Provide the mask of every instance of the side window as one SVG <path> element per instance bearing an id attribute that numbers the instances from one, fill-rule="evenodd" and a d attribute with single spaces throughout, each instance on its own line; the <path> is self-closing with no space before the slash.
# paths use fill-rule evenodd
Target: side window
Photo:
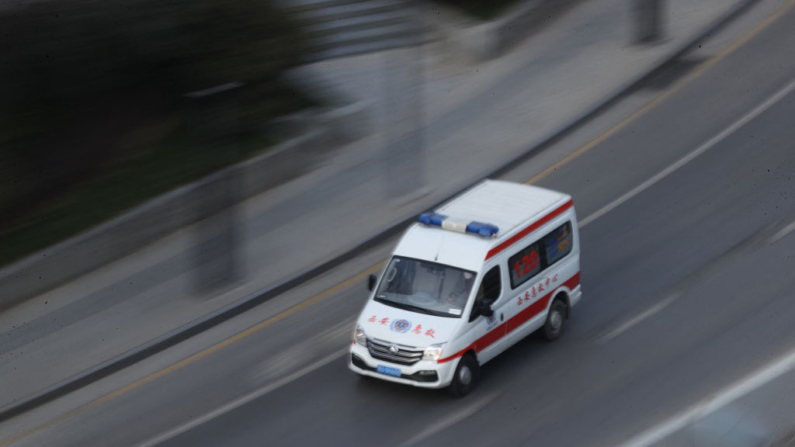
<path id="1" fill-rule="evenodd" d="M 515 289 L 535 276 L 542 270 L 550 266 L 570 253 L 573 245 L 573 236 L 571 222 L 567 222 L 545 236 L 539 241 L 530 245 L 510 258 L 508 264 L 510 271 L 511 288 Z"/>
<path id="2" fill-rule="evenodd" d="M 570 253 L 573 245 L 573 236 L 571 222 L 568 222 L 554 230 L 543 239 L 543 244 L 545 249 L 546 259 L 546 265 L 548 266 L 553 264 Z"/>
<path id="3" fill-rule="evenodd" d="M 475 311 L 483 302 L 483 300 L 487 298 L 496 301 L 500 296 L 502 292 L 501 275 L 499 266 L 495 266 L 485 274 L 478 290 L 473 308 L 473 312 L 470 315 L 470 321 L 472 321 L 480 315 L 480 313 Z"/>
<path id="4" fill-rule="evenodd" d="M 511 289 L 515 289 L 539 273 L 542 267 L 539 252 L 539 243 L 534 243 L 524 249 L 516 254 L 509 258 L 508 265 L 510 270 Z"/>

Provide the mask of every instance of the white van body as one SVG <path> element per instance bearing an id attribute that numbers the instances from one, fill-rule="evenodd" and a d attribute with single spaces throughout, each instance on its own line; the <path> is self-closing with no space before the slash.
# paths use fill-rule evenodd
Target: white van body
<path id="1" fill-rule="evenodd" d="M 359 374 L 419 387 L 442 388 L 452 384 L 459 363 L 464 356 L 474 357 L 477 366 L 484 364 L 529 334 L 545 326 L 553 301 L 560 300 L 565 306 L 565 318 L 581 298 L 579 255 L 580 244 L 572 198 L 566 194 L 528 185 L 490 180 L 478 185 L 431 213 L 424 214 L 421 218 L 435 220 L 433 224 L 415 223 L 405 232 L 358 319 L 350 351 L 349 368 Z M 485 231 L 485 236 L 468 231 Z M 495 298 L 489 306 L 488 297 Z M 426 284 L 417 283 L 422 277 Z M 493 236 L 487 233 L 493 227 Z"/>

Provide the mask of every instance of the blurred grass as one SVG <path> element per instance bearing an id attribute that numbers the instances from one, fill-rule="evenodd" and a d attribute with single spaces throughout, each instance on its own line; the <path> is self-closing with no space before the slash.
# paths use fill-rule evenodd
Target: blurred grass
<path id="1" fill-rule="evenodd" d="M 230 165 L 263 153 L 281 140 L 278 136 L 261 134 L 244 137 L 238 144 L 238 150 L 216 150 L 211 148 L 199 149 L 193 144 L 185 124 L 179 124 L 173 132 L 153 147 L 140 148 L 134 153 L 128 153 L 125 160 L 117 160 L 112 169 L 103 170 L 97 175 L 77 183 L 68 191 L 45 203 L 0 231 L 0 265 L 5 265 L 23 257 L 57 243 L 119 215 L 135 206 L 166 192 L 194 181 Z"/>
<path id="2" fill-rule="evenodd" d="M 303 30 L 271 0 L 126 0 L 122 2 L 97 2 L 93 0 L 41 0 L 31 3 L 19 3 L 0 10 L 0 248 L 0 267 L 82 232 L 156 196 L 267 150 L 285 136 L 262 133 L 269 120 L 318 104 L 282 81 L 283 72 L 299 63 L 306 47 Z M 221 95 L 221 101 L 186 100 L 184 94 L 235 81 L 245 83 L 238 93 Z M 201 141 L 213 132 L 223 140 L 239 142 L 233 150 Z M 205 125 L 196 126 L 196 116 L 205 116 Z M 211 133 L 196 134 L 211 126 Z M 236 119 L 228 120 L 234 110 Z"/>
<path id="3" fill-rule="evenodd" d="M 524 0 L 435 0 L 435 1 L 460 10 L 466 14 L 483 21 L 495 19 L 508 10 L 510 7 L 523 1 Z"/>
<path id="4" fill-rule="evenodd" d="M 189 113 L 183 113 L 170 118 L 160 118 L 151 127 L 135 129 L 124 138 L 115 158 L 95 175 L 73 183 L 71 187 L 0 228 L 0 266 L 4 266 L 47 247 L 58 243 L 122 214 L 130 209 L 162 194 L 200 179 L 216 171 L 253 157 L 263 154 L 290 136 L 271 132 L 267 134 L 255 131 L 233 136 L 237 141 L 226 147 L 202 143 L 203 135 L 198 135 Z M 279 98 L 270 98 L 267 109 L 270 116 L 280 116 L 319 105 L 315 100 L 285 86 L 277 88 Z M 245 121 L 246 116 L 237 116 Z"/>

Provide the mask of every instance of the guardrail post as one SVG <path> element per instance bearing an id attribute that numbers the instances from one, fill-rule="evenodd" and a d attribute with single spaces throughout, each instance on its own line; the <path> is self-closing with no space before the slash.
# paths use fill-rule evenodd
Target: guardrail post
<path id="1" fill-rule="evenodd" d="M 191 197 L 196 219 L 195 244 L 192 250 L 191 260 L 195 268 L 194 294 L 203 295 L 209 290 L 220 288 L 234 282 L 242 276 L 237 230 L 237 217 L 234 210 L 240 196 L 241 182 L 240 176 L 227 168 L 208 178 Z M 194 134 L 193 143 L 197 145 L 204 145 L 212 156 L 222 157 L 224 152 L 237 151 L 238 118 L 237 101 L 239 83 L 231 83 L 209 89 L 190 93 L 185 95 L 191 102 L 192 121 Z"/>
<path id="2" fill-rule="evenodd" d="M 424 139 L 423 130 L 424 112 L 423 95 L 424 83 L 422 49 L 424 27 L 415 18 L 418 2 L 412 1 L 408 5 L 412 10 L 412 20 L 417 26 L 415 35 L 417 40 L 413 45 L 392 49 L 383 54 L 383 73 L 385 120 L 384 125 L 385 145 L 382 160 L 388 194 L 392 199 L 412 200 L 428 192 L 425 182 L 424 167 Z"/>
<path id="3" fill-rule="evenodd" d="M 664 0 L 633 0 L 633 7 L 634 37 L 635 42 L 641 44 L 645 44 L 657 42 L 663 38 L 663 14 Z"/>

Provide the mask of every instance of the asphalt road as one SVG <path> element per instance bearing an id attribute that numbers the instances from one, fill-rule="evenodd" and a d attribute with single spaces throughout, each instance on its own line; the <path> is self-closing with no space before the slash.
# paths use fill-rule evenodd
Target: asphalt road
<path id="1" fill-rule="evenodd" d="M 345 286 L 320 300 L 185 365 L 53 423 L 19 440 L 15 445 L 159 445 L 171 446 L 334 445 L 535 445 L 558 446 L 617 445 L 729 385 L 795 347 L 795 275 L 795 232 L 787 233 L 795 219 L 795 93 L 785 89 L 795 80 L 795 12 L 789 12 L 736 50 L 691 74 L 692 79 L 668 87 L 666 96 L 580 156 L 540 180 L 540 185 L 572 193 L 581 220 L 583 301 L 575 309 L 564 336 L 552 345 L 530 336 L 484 367 L 480 388 L 463 401 L 444 394 L 359 378 L 347 370 L 344 356 L 353 322 L 367 296 L 364 280 Z M 697 149 L 701 153 L 642 190 L 637 188 Z M 636 193 L 594 220 L 590 217 L 629 192 Z M 532 176 L 529 166 L 520 166 L 507 177 L 526 180 Z M 778 425 L 764 433 L 773 438 L 792 428 Z M 390 247 L 383 247 L 377 254 L 384 257 Z M 350 276 L 361 270 L 350 266 Z"/>

